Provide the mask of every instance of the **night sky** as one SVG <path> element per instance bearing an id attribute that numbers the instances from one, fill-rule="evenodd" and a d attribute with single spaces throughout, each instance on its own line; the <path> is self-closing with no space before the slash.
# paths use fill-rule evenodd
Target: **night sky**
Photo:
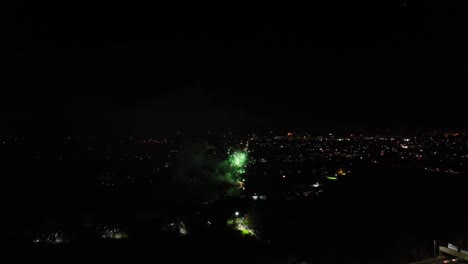
<path id="1" fill-rule="evenodd" d="M 466 128 L 465 100 L 467 47 L 464 8 L 440 1 L 406 1 L 407 5 L 394 1 L 324 1 L 306 7 L 291 4 L 255 6 L 235 2 L 221 6 L 190 6 L 180 3 L 169 6 L 114 2 L 109 4 L 47 2 L 19 2 L 6 11 L 3 35 L 7 36 L 1 45 L 2 90 L 0 113 L 2 134 L 116 134 L 129 135 L 168 134 L 177 131 L 292 129 L 319 131 L 357 129 L 366 130 L 401 129 Z"/>

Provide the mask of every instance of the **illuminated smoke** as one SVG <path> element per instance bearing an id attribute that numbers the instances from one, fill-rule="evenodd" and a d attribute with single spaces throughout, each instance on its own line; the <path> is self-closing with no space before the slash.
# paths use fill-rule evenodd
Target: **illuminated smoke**
<path id="1" fill-rule="evenodd" d="M 183 188 L 179 194 L 183 196 L 191 196 L 191 199 L 213 200 L 225 195 L 230 196 L 236 196 L 244 188 L 244 183 L 243 174 L 245 174 L 248 161 L 248 153 L 243 150 L 228 151 L 228 156 L 224 159 L 217 159 L 209 155 L 207 149 L 200 147 L 190 149 L 182 158 L 180 166 L 180 170 L 175 174 L 175 181 L 181 183 Z"/>

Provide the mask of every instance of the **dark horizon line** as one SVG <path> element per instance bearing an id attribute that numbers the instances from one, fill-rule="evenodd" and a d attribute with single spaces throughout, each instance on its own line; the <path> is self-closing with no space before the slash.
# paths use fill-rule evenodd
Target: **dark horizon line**
<path id="1" fill-rule="evenodd" d="M 127 133 L 118 134 L 104 133 L 94 134 L 84 133 L 80 134 L 74 133 L 65 133 L 55 134 L 39 133 L 34 135 L 21 133 L 15 134 L 0 134 L 0 138 L 12 138 L 16 137 L 25 138 L 34 138 L 38 137 L 43 138 L 59 138 L 59 137 L 75 139 L 80 138 L 129 138 L 127 139 L 136 138 L 141 139 L 155 137 L 174 137 L 178 135 L 185 136 L 201 136 L 211 134 L 219 134 L 250 135 L 257 134 L 259 135 L 272 134 L 276 136 L 282 134 L 287 135 L 288 133 L 299 134 L 308 134 L 311 136 L 328 136 L 331 134 L 335 136 L 357 136 L 364 135 L 368 136 L 389 135 L 399 135 L 436 134 L 442 134 L 449 133 L 453 134 L 457 133 L 463 135 L 468 134 L 468 130 L 465 128 L 448 128 L 426 129 L 368 129 L 367 131 L 364 129 L 322 129 L 324 131 L 318 131 L 315 129 L 289 129 L 283 128 L 281 129 L 261 129 L 257 130 L 245 129 L 216 129 L 194 132 L 181 130 L 170 133 L 158 133 L 138 134 L 138 135 Z"/>

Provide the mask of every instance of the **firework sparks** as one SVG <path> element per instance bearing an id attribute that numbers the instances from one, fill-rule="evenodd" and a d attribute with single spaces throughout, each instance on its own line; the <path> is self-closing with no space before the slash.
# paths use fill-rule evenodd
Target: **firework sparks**
<path id="1" fill-rule="evenodd" d="M 241 168 L 245 167 L 247 162 L 247 154 L 246 152 L 236 151 L 229 157 L 229 161 L 232 167 Z"/>

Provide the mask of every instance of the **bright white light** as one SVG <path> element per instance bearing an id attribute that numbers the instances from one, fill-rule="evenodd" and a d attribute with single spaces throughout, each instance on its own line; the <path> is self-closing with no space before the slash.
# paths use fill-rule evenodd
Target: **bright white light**
<path id="1" fill-rule="evenodd" d="M 235 216 L 239 216 L 239 212 L 237 210 L 235 213 Z"/>
<path id="2" fill-rule="evenodd" d="M 188 234 L 185 224 L 181 221 L 179 223 L 179 234 L 184 236 Z"/>

